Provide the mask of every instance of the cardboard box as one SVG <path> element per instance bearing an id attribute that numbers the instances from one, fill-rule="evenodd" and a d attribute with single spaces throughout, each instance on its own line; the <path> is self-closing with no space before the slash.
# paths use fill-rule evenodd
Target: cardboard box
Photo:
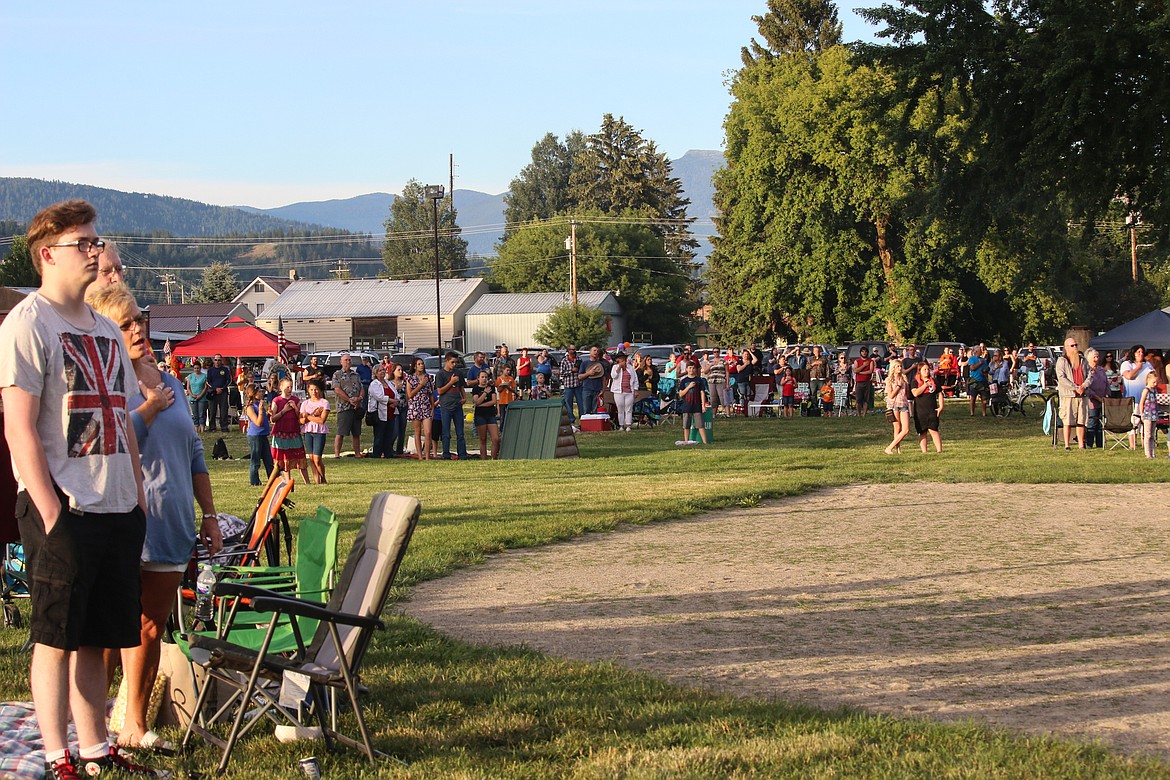
<path id="1" fill-rule="evenodd" d="M 606 431 L 610 430 L 610 419 L 609 415 L 601 414 L 592 414 L 590 415 L 582 415 L 580 419 L 580 426 L 582 431 L 597 432 Z"/>

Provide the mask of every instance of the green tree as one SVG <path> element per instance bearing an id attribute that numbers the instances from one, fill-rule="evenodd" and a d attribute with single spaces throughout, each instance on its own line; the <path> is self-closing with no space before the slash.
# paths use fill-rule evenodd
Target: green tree
<path id="1" fill-rule="evenodd" d="M 40 278 L 32 264 L 31 255 L 26 237 L 21 234 L 13 237 L 13 242 L 8 252 L 0 263 L 0 284 L 10 287 L 40 287 Z"/>
<path id="2" fill-rule="evenodd" d="M 225 262 L 214 262 L 204 270 L 200 282 L 192 291 L 191 296 L 192 302 L 199 303 L 223 303 L 232 301 L 240 292 L 241 287 L 231 265 Z"/>
<path id="3" fill-rule="evenodd" d="M 745 66 L 749 66 L 760 60 L 769 61 L 779 55 L 802 53 L 812 55 L 819 54 L 841 43 L 842 29 L 836 5 L 832 0 L 767 0 L 768 12 L 762 16 L 753 16 L 752 20 L 756 23 L 764 43 L 760 43 L 753 39 L 748 46 L 742 49 L 742 58 Z"/>
<path id="4" fill-rule="evenodd" d="M 584 348 L 596 346 L 603 347 L 607 344 L 610 335 L 605 323 L 605 315 L 599 310 L 578 304 L 575 306 L 570 302 L 553 310 L 547 320 L 535 331 L 534 335 L 538 342 L 556 347 L 564 347 L 571 344 Z"/>
<path id="5" fill-rule="evenodd" d="M 566 134 L 564 142 L 559 141 L 556 135 L 548 133 L 532 148 L 532 160 L 511 182 L 508 194 L 504 196 L 506 231 L 510 232 L 515 225 L 535 219 L 547 219 L 557 214 L 572 210 L 576 205 L 570 196 L 569 185 L 575 159 L 584 150 L 585 138 L 579 130 Z"/>
<path id="6" fill-rule="evenodd" d="M 426 197 L 424 185 L 412 178 L 404 187 L 402 195 L 391 204 L 389 217 L 385 223 L 386 230 L 384 247 L 382 253 L 387 275 L 391 278 L 410 279 L 434 277 L 435 272 L 434 223 L 434 203 Z M 467 242 L 461 238 L 457 218 L 457 211 L 452 207 L 449 193 L 438 205 L 439 263 L 444 276 L 457 275 L 467 268 Z"/>
<path id="7" fill-rule="evenodd" d="M 632 329 L 652 331 L 666 339 L 682 339 L 689 336 L 690 316 L 698 305 L 690 293 L 688 270 L 673 256 L 667 254 L 663 238 L 638 220 L 633 213 L 613 221 L 595 211 L 578 216 L 577 238 L 578 258 L 578 290 L 615 290 Z M 551 220 L 536 220 L 520 227 L 500 246 L 491 270 L 490 280 L 493 285 L 510 292 L 534 292 L 565 291 L 569 289 L 569 251 L 564 247 L 571 230 L 567 218 L 559 217 Z"/>

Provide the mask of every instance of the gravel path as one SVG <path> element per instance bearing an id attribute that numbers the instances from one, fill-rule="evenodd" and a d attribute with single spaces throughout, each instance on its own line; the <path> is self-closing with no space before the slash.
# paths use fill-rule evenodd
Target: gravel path
<path id="1" fill-rule="evenodd" d="M 1099 739 L 1124 751 L 1170 755 L 1170 584 L 1166 532 L 1170 485 L 1059 485 L 917 484 L 847 487 L 686 520 L 594 534 L 572 542 L 498 555 L 484 565 L 415 587 L 404 611 L 460 639 L 495 645 L 522 644 L 556 656 L 613 662 L 675 681 L 749 696 L 776 697 L 830 707 L 845 704 L 898 715 L 977 720 L 1021 730 Z"/>

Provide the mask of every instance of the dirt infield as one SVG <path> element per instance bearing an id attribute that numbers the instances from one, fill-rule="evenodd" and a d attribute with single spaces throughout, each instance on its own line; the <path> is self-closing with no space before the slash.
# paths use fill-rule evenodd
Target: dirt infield
<path id="1" fill-rule="evenodd" d="M 617 663 L 683 683 L 749 696 L 776 697 L 830 707 L 844 704 L 897 715 L 981 721 L 1031 732 L 1095 738 L 1124 751 L 1170 755 L 1170 577 L 1167 546 L 1170 485 L 1067 485 L 913 484 L 846 487 L 698 518 L 592 535 L 572 542 L 496 556 L 488 564 L 416 587 L 404 611 L 455 637 L 493 645 L 522 644 L 552 655 Z"/>

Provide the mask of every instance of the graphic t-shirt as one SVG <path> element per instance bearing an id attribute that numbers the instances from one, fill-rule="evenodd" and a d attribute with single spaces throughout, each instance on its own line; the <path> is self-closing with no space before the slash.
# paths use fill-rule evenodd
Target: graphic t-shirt
<path id="1" fill-rule="evenodd" d="M 52 478 L 69 498 L 70 507 L 86 512 L 105 513 L 128 512 L 138 503 L 137 485 L 131 464 L 127 428 L 128 382 L 137 382 L 118 327 L 110 320 L 94 312 L 95 324 L 88 331 L 72 325 L 46 300 L 33 292 L 15 307 L 0 326 L 0 387 L 16 386 L 41 399 L 36 426 Z M 23 490 L 27 486 L 17 472 L 18 486 Z"/>

